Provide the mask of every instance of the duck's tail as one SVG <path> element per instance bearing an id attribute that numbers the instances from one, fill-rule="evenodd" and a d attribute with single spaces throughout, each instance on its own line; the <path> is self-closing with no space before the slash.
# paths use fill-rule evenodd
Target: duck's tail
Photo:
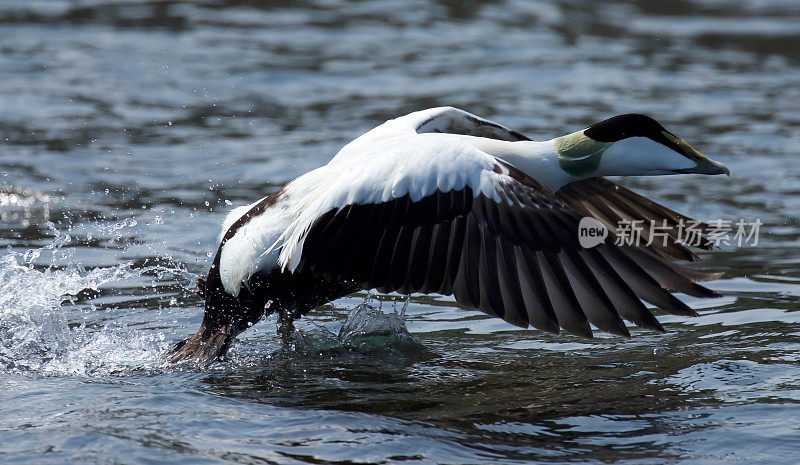
<path id="1" fill-rule="evenodd" d="M 259 305 L 247 300 L 239 299 L 225 292 L 219 278 L 218 266 L 214 265 L 211 269 L 206 279 L 197 279 L 198 293 L 203 298 L 205 311 L 202 324 L 198 331 L 188 338 L 176 344 L 165 356 L 172 363 L 186 361 L 193 362 L 201 366 L 205 366 L 217 360 L 225 354 L 230 346 L 233 339 L 251 324 L 257 322 L 263 314 L 263 304 Z"/>
<path id="2" fill-rule="evenodd" d="M 173 363 L 184 361 L 191 361 L 201 366 L 205 366 L 219 359 L 228 349 L 232 340 L 239 332 L 231 325 L 223 325 L 213 329 L 209 328 L 204 320 L 198 332 L 186 339 L 176 344 L 173 348 L 167 355 L 167 359 Z"/>

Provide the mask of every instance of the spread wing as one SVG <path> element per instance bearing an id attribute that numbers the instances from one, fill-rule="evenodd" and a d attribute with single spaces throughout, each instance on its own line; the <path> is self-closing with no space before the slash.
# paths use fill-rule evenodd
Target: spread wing
<path id="1" fill-rule="evenodd" d="M 438 107 L 414 112 L 389 120 L 367 132 L 344 146 L 330 162 L 335 163 L 371 150 L 374 145 L 398 136 L 408 136 L 416 134 L 437 133 L 459 134 L 508 141 L 531 140 L 525 135 L 494 122 L 454 107 Z"/>
<path id="2" fill-rule="evenodd" d="M 417 112 L 422 114 L 414 118 L 409 118 L 409 125 L 417 134 L 428 133 L 443 133 L 467 135 L 509 141 L 532 140 L 519 132 L 508 128 L 500 124 L 456 108 L 450 107 L 442 107 L 426 111 L 430 113 Z"/>
<path id="3" fill-rule="evenodd" d="M 444 149 L 434 157 L 424 151 L 417 155 L 401 151 L 385 155 L 384 159 L 371 157 L 369 164 L 342 170 L 353 174 L 345 181 L 330 185 L 329 192 L 307 206 L 308 214 L 291 227 L 282 245 L 281 263 L 293 272 L 308 271 L 326 279 L 355 281 L 364 289 L 376 288 L 383 292 L 452 294 L 461 306 L 477 309 L 522 327 L 531 326 L 555 333 L 560 329 L 590 338 L 590 323 L 605 331 L 628 336 L 623 319 L 643 327 L 664 330 L 640 300 L 644 300 L 672 314 L 695 315 L 694 311 L 671 294 L 675 291 L 708 298 L 716 293 L 692 282 L 692 273 L 645 249 L 613 245 L 613 233 L 605 243 L 587 250 L 579 245 L 577 227 L 583 213 L 553 196 L 551 192 L 516 168 L 466 145 Z M 406 172 L 391 163 L 401 160 L 406 168 L 426 161 L 424 168 Z"/>
<path id="4" fill-rule="evenodd" d="M 637 227 L 641 227 L 641 237 L 645 239 L 652 237 L 656 237 L 648 247 L 651 251 L 682 260 L 695 261 L 698 257 L 688 246 L 697 247 L 706 250 L 711 250 L 714 244 L 707 239 L 707 234 L 711 228 L 708 224 L 695 220 L 678 213 L 604 178 L 590 178 L 568 184 L 556 192 L 556 197 L 584 215 L 593 217 L 604 223 L 608 228 L 615 230 L 622 224 L 636 222 Z M 693 272 L 693 278 L 700 281 L 715 279 L 721 275 L 714 273 L 705 273 Z"/>

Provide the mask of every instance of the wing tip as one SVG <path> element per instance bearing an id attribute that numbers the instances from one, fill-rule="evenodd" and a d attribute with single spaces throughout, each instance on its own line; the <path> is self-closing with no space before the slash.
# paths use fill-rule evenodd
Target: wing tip
<path id="1" fill-rule="evenodd" d="M 628 328 L 623 324 L 615 328 L 603 329 L 603 331 L 607 332 L 614 335 L 623 337 L 629 340 L 632 336 Z"/>
<path id="2" fill-rule="evenodd" d="M 582 337 L 588 339 L 594 339 L 594 335 L 591 329 L 588 324 L 585 327 L 581 326 L 573 326 L 566 328 L 562 326 L 562 329 L 567 333 L 575 336 Z"/>

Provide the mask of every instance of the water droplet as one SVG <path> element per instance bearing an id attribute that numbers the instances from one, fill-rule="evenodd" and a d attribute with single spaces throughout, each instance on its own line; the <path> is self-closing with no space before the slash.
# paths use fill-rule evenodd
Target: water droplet
<path id="1" fill-rule="evenodd" d="M 653 349 L 653 354 L 656 355 L 662 355 L 666 352 L 665 351 L 663 348 L 659 347 L 656 347 L 654 348 Z"/>

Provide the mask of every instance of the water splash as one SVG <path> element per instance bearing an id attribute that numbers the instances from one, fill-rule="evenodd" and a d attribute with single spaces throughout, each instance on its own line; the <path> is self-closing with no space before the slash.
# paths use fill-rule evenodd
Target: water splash
<path id="1" fill-rule="evenodd" d="M 107 326 L 97 332 L 86 331 L 85 327 L 73 332 L 73 339 L 64 352 L 53 358 L 43 365 L 41 371 L 47 375 L 68 375 L 92 377 L 125 374 L 132 372 L 156 371 L 169 366 L 162 354 L 172 345 L 162 332 L 143 332 L 135 331 L 125 326 Z"/>
<path id="2" fill-rule="evenodd" d="M 363 302 L 358 305 L 348 313 L 346 318 L 337 335 L 324 327 L 310 323 L 311 328 L 296 330 L 294 337 L 294 349 L 304 353 L 355 352 L 368 354 L 381 353 L 389 353 L 408 354 L 424 352 L 426 348 L 408 330 L 405 324 L 405 303 L 400 312 L 385 313 L 381 308 L 373 305 L 369 297 Z"/>
<path id="3" fill-rule="evenodd" d="M 180 273 L 184 270 L 168 269 L 163 264 L 133 268 L 131 262 L 108 267 L 85 269 L 69 257 L 65 266 L 55 266 L 55 261 L 63 262 L 68 253 L 55 254 L 72 240 L 68 232 L 59 231 L 51 225 L 55 238 L 49 246 L 20 253 L 11 250 L 0 258 L 0 371 L 32 372 L 50 375 L 105 376 L 127 371 L 156 369 L 166 364 L 161 356 L 170 344 L 162 332 L 135 330 L 119 324 L 102 324 L 95 321 L 93 304 L 81 304 L 80 296 L 100 294 L 103 287 L 116 282 L 130 281 L 148 274 L 158 275 L 167 271 Z M 52 252 L 53 260 L 50 266 L 42 266 L 40 261 L 44 252 Z M 130 221 L 125 220 L 119 224 L 110 226 L 116 230 L 130 226 Z"/>
<path id="4" fill-rule="evenodd" d="M 356 346 L 375 339 L 389 341 L 393 339 L 400 340 L 413 339 L 405 324 L 405 305 L 400 313 L 384 313 L 380 308 L 376 308 L 368 301 L 359 305 L 349 313 L 339 332 L 338 339 L 342 341 L 345 345 Z"/>

